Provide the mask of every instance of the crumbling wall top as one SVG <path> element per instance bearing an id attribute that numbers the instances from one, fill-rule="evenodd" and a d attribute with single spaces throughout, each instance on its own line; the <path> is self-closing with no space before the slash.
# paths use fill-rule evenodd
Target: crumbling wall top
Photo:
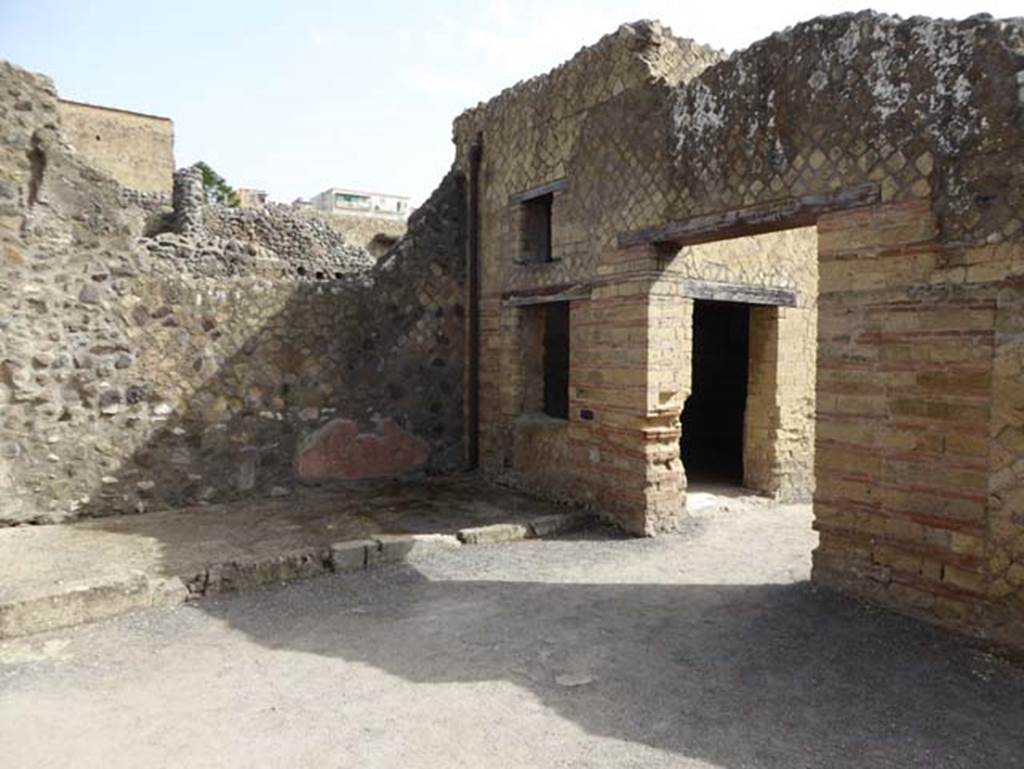
<path id="1" fill-rule="evenodd" d="M 674 98 L 675 164 L 680 195 L 673 219 L 747 206 L 789 195 L 825 192 L 871 180 L 879 185 L 883 202 L 931 197 L 944 217 L 945 235 L 958 241 L 1011 237 L 1021 232 L 1024 201 L 1022 156 L 1024 61 L 1024 19 L 995 20 L 985 14 L 958 21 L 900 17 L 863 12 L 812 19 L 758 42 L 675 87 Z"/>
<path id="2" fill-rule="evenodd" d="M 549 72 L 517 83 L 491 99 L 465 111 L 455 119 L 454 130 L 457 144 L 461 146 L 494 117 L 510 110 L 527 110 L 534 125 L 559 120 L 608 99 L 625 90 L 646 83 L 658 81 L 674 84 L 692 78 L 709 65 L 724 58 L 724 53 L 691 40 L 675 37 L 669 28 L 656 21 L 643 20 L 623 25 L 594 44 L 583 48 L 570 59 Z M 571 101 L 555 97 L 562 94 L 573 94 Z"/>

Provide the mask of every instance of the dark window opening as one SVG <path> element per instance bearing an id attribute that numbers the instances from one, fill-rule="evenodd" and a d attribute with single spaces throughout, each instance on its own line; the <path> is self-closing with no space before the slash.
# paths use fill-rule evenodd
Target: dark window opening
<path id="1" fill-rule="evenodd" d="M 543 398 L 543 409 L 545 414 L 554 418 L 567 419 L 569 408 L 569 302 L 556 302 L 545 305 L 543 355 L 544 389 Z"/>
<path id="2" fill-rule="evenodd" d="M 552 261 L 552 243 L 551 232 L 553 195 L 549 193 L 528 200 L 522 203 L 522 261 L 528 263 L 542 263 Z"/>
<path id="3" fill-rule="evenodd" d="M 30 166 L 30 175 L 28 187 L 28 202 L 30 207 L 35 206 L 39 199 L 39 195 L 43 180 L 44 175 L 46 171 L 47 159 L 38 137 L 33 137 L 32 143 L 32 147 L 28 153 L 28 158 Z"/>
<path id="4" fill-rule="evenodd" d="M 744 420 L 748 382 L 749 304 L 696 300 L 694 304 L 692 331 L 692 367 L 691 394 L 685 403 L 682 418 L 681 454 L 688 480 L 741 485 L 743 481 Z"/>

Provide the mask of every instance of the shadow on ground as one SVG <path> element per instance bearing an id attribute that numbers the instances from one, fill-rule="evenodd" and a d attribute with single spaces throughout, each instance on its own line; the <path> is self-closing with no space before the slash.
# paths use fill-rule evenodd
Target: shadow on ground
<path id="1" fill-rule="evenodd" d="M 594 735 L 641 744 L 732 769 L 743 767 L 1024 767 L 1024 678 L 1018 670 L 931 629 L 802 583 L 781 585 L 557 584 L 519 581 L 431 580 L 409 567 L 319 582 L 321 590 L 299 585 L 202 604 L 203 609 L 264 646 L 365 663 L 416 684 L 461 683 L 506 680 L 532 691 L 542 703 Z"/>

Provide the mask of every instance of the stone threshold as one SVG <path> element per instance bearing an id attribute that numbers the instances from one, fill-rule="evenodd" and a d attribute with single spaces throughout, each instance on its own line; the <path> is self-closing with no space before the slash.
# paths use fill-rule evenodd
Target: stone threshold
<path id="1" fill-rule="evenodd" d="M 352 572 L 405 561 L 470 545 L 491 544 L 543 537 L 583 529 L 595 521 L 590 513 L 573 511 L 545 515 L 514 523 L 495 523 L 458 529 L 455 533 L 376 534 L 366 538 L 334 542 L 328 545 L 315 545 L 211 563 L 204 568 L 170 576 L 138 570 L 124 576 L 77 580 L 65 589 L 56 584 L 50 592 L 21 598 L 14 596 L 0 600 L 0 640 L 24 636 L 110 618 L 142 609 L 175 607 L 211 595 L 243 590 L 271 584 L 283 584 L 329 574 Z"/>

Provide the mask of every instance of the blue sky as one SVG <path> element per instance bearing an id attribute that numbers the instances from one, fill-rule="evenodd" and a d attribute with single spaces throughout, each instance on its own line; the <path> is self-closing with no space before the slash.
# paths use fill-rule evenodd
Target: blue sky
<path id="1" fill-rule="evenodd" d="M 609 0 L 477 0 L 353 2 L 320 0 L 283 2 L 109 0 L 0 0 L 0 57 L 52 76 L 62 97 L 170 116 L 175 120 L 177 165 L 205 159 L 234 185 L 264 188 L 278 201 L 310 196 L 332 185 L 411 195 L 417 203 L 428 195 L 452 162 L 451 121 L 456 114 L 519 80 L 544 72 L 625 21 L 658 17 L 677 33 L 731 51 L 784 27 L 821 14 L 861 9 L 860 3 L 800 0 L 784 4 L 722 1 L 702 4 L 660 0 L 617 2 Z M 1019 0 L 983 2 L 947 0 L 878 0 L 875 8 L 905 16 L 920 14 L 958 18 L 985 11 L 998 17 L 1024 13 Z"/>

